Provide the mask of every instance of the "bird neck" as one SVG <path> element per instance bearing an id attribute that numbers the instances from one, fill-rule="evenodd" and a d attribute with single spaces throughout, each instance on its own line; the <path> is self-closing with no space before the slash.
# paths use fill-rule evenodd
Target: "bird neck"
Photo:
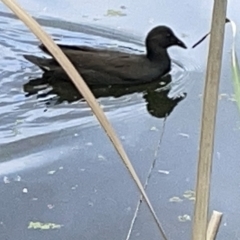
<path id="1" fill-rule="evenodd" d="M 159 47 L 157 48 L 147 48 L 147 58 L 151 61 L 169 61 L 170 63 L 170 58 L 166 49 L 164 48 Z"/>

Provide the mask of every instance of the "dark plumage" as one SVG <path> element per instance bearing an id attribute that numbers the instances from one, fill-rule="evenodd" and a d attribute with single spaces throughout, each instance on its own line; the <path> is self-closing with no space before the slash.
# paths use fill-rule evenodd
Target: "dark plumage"
<path id="1" fill-rule="evenodd" d="M 151 82 L 161 77 L 170 71 L 171 67 L 171 61 L 166 48 L 176 45 L 186 49 L 185 44 L 177 38 L 171 29 L 165 26 L 158 26 L 151 30 L 148 34 L 145 41 L 146 47 L 146 54 L 131 54 L 117 51 L 98 49 L 85 46 L 74 46 L 58 45 L 81 74 L 88 85 L 131 85 Z M 56 60 L 27 55 L 23 55 L 26 59 L 40 67 L 44 72 L 48 72 L 56 78 L 68 78 Z M 43 45 L 39 45 L 40 49 L 46 53 L 51 55 Z"/>

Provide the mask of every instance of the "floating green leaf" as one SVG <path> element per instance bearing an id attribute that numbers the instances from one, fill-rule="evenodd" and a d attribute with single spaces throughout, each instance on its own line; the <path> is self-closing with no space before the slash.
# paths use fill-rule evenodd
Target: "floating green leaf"
<path id="1" fill-rule="evenodd" d="M 183 197 L 191 201 L 195 201 L 195 192 L 191 190 L 186 190 L 183 195 Z"/>
<path id="2" fill-rule="evenodd" d="M 29 222 L 28 229 L 35 229 L 46 230 L 55 229 L 59 229 L 63 226 L 62 225 L 51 223 L 34 222 Z"/>
<path id="3" fill-rule="evenodd" d="M 115 17 L 118 16 L 126 16 L 126 14 L 119 10 L 116 10 L 110 9 L 106 11 L 108 12 L 104 15 L 107 16 Z"/>

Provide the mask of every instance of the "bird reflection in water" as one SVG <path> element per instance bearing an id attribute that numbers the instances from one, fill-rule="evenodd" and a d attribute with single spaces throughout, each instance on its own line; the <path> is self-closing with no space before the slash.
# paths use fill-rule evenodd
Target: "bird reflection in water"
<path id="1" fill-rule="evenodd" d="M 146 107 L 149 114 L 155 117 L 160 118 L 164 118 L 170 114 L 179 102 L 183 100 L 186 96 L 186 93 L 173 99 L 168 97 L 170 89 L 165 87 L 173 80 L 170 74 L 169 74 L 151 83 L 136 85 L 138 86 L 104 86 L 90 87 L 91 90 L 96 98 L 102 98 L 113 97 L 117 98 L 135 93 L 142 93 L 142 96 L 146 103 Z M 61 104 L 62 102 L 66 102 L 71 103 L 80 100 L 85 100 L 83 98 L 74 85 L 71 81 L 63 79 L 57 79 L 53 76 L 47 72 L 42 74 L 42 78 L 32 79 L 22 86 L 27 98 L 28 97 L 36 94 L 38 98 L 45 98 L 54 95 L 56 100 L 52 100 L 56 104 Z M 52 99 L 45 100 L 45 104 L 51 104 L 51 100 Z"/>

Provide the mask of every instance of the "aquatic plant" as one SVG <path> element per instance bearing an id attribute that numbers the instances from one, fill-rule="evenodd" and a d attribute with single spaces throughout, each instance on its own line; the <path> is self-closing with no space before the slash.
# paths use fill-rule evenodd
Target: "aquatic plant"
<path id="1" fill-rule="evenodd" d="M 230 20 L 231 25 L 232 29 L 233 36 L 233 40 L 231 52 L 232 68 L 232 79 L 233 83 L 235 100 L 237 104 L 239 110 L 240 112 L 240 69 L 238 60 L 236 52 L 236 47 L 235 42 L 236 44 L 236 35 L 237 29 L 236 24 L 232 21 Z"/>

